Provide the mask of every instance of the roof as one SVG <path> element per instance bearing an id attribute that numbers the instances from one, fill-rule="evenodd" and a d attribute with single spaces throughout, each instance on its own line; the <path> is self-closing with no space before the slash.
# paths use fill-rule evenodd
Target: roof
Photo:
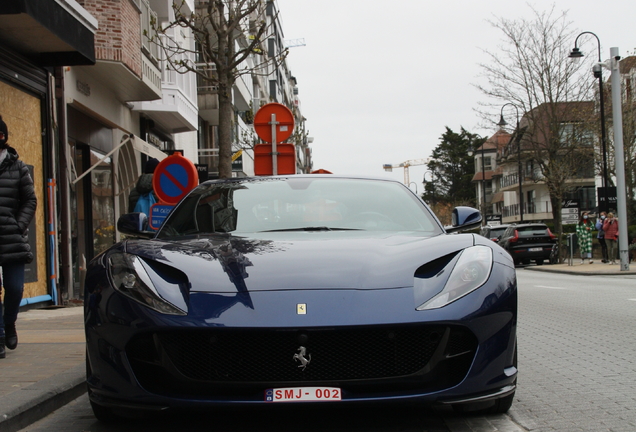
<path id="1" fill-rule="evenodd" d="M 482 179 L 482 171 L 477 171 L 479 172 L 476 172 L 471 181 L 474 182 L 483 180 Z M 493 175 L 493 171 L 485 171 L 485 180 L 489 180 L 492 179 Z"/>
<path id="2" fill-rule="evenodd" d="M 502 129 L 498 130 L 498 131 L 485 141 L 483 145 L 478 148 L 477 151 L 482 151 L 482 147 L 484 151 L 497 150 L 507 145 L 511 138 L 511 134 Z"/>
<path id="3" fill-rule="evenodd" d="M 624 58 L 619 62 L 620 72 L 621 74 L 625 74 L 629 73 L 632 69 L 636 68 L 636 56 L 630 56 Z"/>

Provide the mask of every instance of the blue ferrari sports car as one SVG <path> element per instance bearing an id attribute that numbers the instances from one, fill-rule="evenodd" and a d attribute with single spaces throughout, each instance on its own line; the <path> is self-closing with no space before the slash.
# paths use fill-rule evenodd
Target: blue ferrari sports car
<path id="1" fill-rule="evenodd" d="M 517 285 L 514 264 L 509 254 L 495 243 L 477 234 L 458 232 L 480 226 L 481 214 L 468 206 L 454 209 L 452 226 L 444 227 L 425 203 L 400 182 L 319 174 L 207 181 L 197 187 L 175 206 L 158 231 L 149 231 L 144 213 L 122 215 L 117 228 L 126 238 L 89 262 L 85 286 L 85 324 L 87 347 L 87 381 L 91 405 L 97 418 L 107 422 L 131 411 L 159 411 L 233 405 L 261 405 L 409 401 L 431 405 L 446 404 L 464 410 L 505 413 L 512 404 L 517 380 L 516 326 L 517 314 Z"/>

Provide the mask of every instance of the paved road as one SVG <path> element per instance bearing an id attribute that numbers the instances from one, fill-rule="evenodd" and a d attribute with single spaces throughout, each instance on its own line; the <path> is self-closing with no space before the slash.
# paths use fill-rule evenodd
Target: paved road
<path id="1" fill-rule="evenodd" d="M 467 417 L 452 413 L 399 407 L 353 408 L 345 410 L 282 410 L 272 417 L 250 412 L 229 413 L 225 411 L 188 417 L 188 429 L 184 428 L 180 418 L 172 418 L 132 423 L 117 427 L 102 425 L 93 418 L 86 396 L 81 397 L 57 412 L 23 430 L 28 432 L 132 431 L 152 429 L 156 432 L 179 430 L 264 431 L 278 431 L 302 429 L 308 431 L 435 431 L 498 432 L 636 431 L 636 346 L 633 332 L 636 327 L 636 275 L 608 276 L 553 274 L 518 268 L 520 297 L 519 332 L 519 388 L 509 416 Z"/>
<path id="2" fill-rule="evenodd" d="M 510 416 L 529 431 L 593 431 L 636 432 L 636 276 L 576 276 L 517 269 L 520 290 L 519 305 L 519 386 Z"/>

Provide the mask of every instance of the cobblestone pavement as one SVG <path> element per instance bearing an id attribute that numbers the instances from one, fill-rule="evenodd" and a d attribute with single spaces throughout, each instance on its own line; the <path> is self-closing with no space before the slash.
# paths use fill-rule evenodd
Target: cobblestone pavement
<path id="1" fill-rule="evenodd" d="M 578 276 L 521 270 L 517 271 L 520 289 L 519 298 L 519 387 L 510 414 L 512 419 L 529 431 L 551 432 L 586 431 L 600 432 L 607 431 L 636 432 L 636 346 L 633 332 L 636 327 L 636 284 L 633 275 L 622 278 L 599 276 Z"/>
<path id="2" fill-rule="evenodd" d="M 636 270 L 621 272 L 619 267 L 596 263 L 590 264 L 530 266 L 518 269 L 520 285 L 519 348 L 520 386 L 509 416 L 477 416 L 443 415 L 446 426 L 452 431 L 482 432 L 621 431 L 636 431 L 636 348 L 630 328 L 636 328 Z M 20 340 L 18 349 L 7 352 L 7 358 L 0 360 L 0 431 L 10 432 L 22 429 L 85 393 L 84 374 L 84 356 L 85 346 L 81 306 L 64 308 L 32 310 L 20 314 L 17 326 Z"/>
<path id="3" fill-rule="evenodd" d="M 0 359 L 0 431 L 9 432 L 25 426 L 79 396 L 85 391 L 84 374 L 85 341 L 81 306 L 61 309 L 38 309 L 20 313 L 17 324 L 19 344 L 15 351 L 7 350 L 6 359 Z"/>

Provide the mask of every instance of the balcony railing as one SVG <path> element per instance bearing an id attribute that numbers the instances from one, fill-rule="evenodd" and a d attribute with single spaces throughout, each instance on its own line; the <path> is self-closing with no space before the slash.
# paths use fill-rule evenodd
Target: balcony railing
<path id="1" fill-rule="evenodd" d="M 148 0 L 141 0 L 140 5 L 142 15 L 141 19 L 142 35 L 142 48 L 155 64 L 157 64 L 159 56 L 159 49 L 157 44 L 150 41 L 149 37 L 152 35 L 152 21 L 157 22 L 157 14 L 150 7 Z"/>
<path id="2" fill-rule="evenodd" d="M 212 85 L 210 81 L 204 78 L 197 74 L 197 87 L 198 93 L 216 93 L 218 90 L 218 86 Z M 208 77 L 216 77 L 216 65 L 212 64 L 204 63 L 196 63 L 197 73 L 203 74 Z"/>
<path id="3" fill-rule="evenodd" d="M 218 147 L 211 149 L 198 149 L 198 158 L 200 164 L 207 164 L 208 170 L 209 175 L 218 175 L 219 151 Z"/>
<path id="4" fill-rule="evenodd" d="M 529 202 L 531 203 L 524 202 L 524 214 L 544 214 L 546 213 L 551 214 L 552 212 L 551 201 L 542 201 L 540 202 Z M 514 204 L 512 205 L 504 207 L 502 213 L 503 217 L 510 217 L 519 215 L 520 204 Z"/>

